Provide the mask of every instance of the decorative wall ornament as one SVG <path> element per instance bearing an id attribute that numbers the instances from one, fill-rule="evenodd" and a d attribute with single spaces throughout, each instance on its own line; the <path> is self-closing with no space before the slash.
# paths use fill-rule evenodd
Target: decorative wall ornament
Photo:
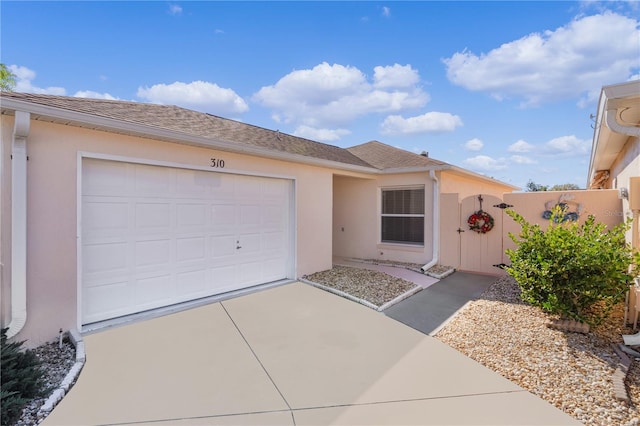
<path id="1" fill-rule="evenodd" d="M 577 221 L 583 210 L 583 205 L 572 200 L 576 197 L 572 194 L 565 193 L 559 196 L 558 201 L 548 201 L 545 205 L 546 210 L 542 213 L 542 217 L 547 220 L 552 219 L 555 223 L 559 223 Z M 554 214 L 554 209 L 559 208 L 561 212 Z"/>
<path id="2" fill-rule="evenodd" d="M 488 213 L 482 210 L 482 205 L 483 199 L 481 195 L 479 195 L 478 198 L 480 205 L 480 209 L 469 216 L 467 222 L 469 226 L 469 229 L 482 234 L 489 232 L 494 226 L 494 220 L 492 216 Z"/>

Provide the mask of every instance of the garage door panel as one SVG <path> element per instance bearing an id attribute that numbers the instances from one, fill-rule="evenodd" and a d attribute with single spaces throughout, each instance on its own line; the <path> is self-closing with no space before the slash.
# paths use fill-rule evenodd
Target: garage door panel
<path id="1" fill-rule="evenodd" d="M 208 205 L 205 203 L 181 203 L 177 204 L 176 213 L 177 225 L 180 231 L 184 231 L 188 232 L 190 228 L 195 228 L 202 229 L 206 227 L 209 221 L 207 217 Z"/>
<path id="2" fill-rule="evenodd" d="M 261 245 L 261 236 L 258 232 L 254 234 L 242 234 L 239 238 L 239 246 L 241 247 L 238 251 L 238 255 L 241 256 L 254 255 L 262 252 Z"/>
<path id="3" fill-rule="evenodd" d="M 86 159 L 83 163 L 82 206 L 81 218 L 82 234 L 82 320 L 85 324 L 286 278 L 290 273 L 291 238 L 290 211 L 291 181 L 204 171 Z"/>
<path id="4" fill-rule="evenodd" d="M 247 200 L 251 201 L 260 198 L 262 190 L 261 179 L 256 177 L 244 176 L 237 176 L 235 184 L 235 189 L 234 200 L 240 201 Z"/>
<path id="5" fill-rule="evenodd" d="M 204 297 L 210 295 L 210 269 L 201 269 L 197 270 L 180 272 L 176 274 L 176 284 L 177 282 L 176 291 L 181 301 L 189 300 L 200 297 Z"/>
<path id="6" fill-rule="evenodd" d="M 130 294 L 128 281 L 120 281 L 97 287 L 86 287 L 83 293 L 83 298 L 89 298 L 94 303 L 84 305 L 83 314 L 83 318 L 86 323 L 94 322 L 127 314 L 127 309 L 130 305 L 131 298 Z"/>
<path id="7" fill-rule="evenodd" d="M 286 249 L 286 243 L 285 236 L 283 232 L 269 232 L 261 234 L 261 244 L 264 251 L 268 253 L 273 253 L 277 254 L 281 252 Z"/>
<path id="8" fill-rule="evenodd" d="M 94 200 L 87 198 L 84 202 L 82 207 L 86 225 L 84 229 L 88 235 L 99 234 L 108 236 L 119 235 L 125 235 L 129 228 L 129 202 L 125 199 L 121 198 L 117 200 Z"/>
<path id="9" fill-rule="evenodd" d="M 179 238 L 176 242 L 176 258 L 177 262 L 185 262 L 202 261 L 206 260 L 206 237 L 190 237 L 188 238 Z"/>
<path id="10" fill-rule="evenodd" d="M 129 175 L 129 165 L 126 163 L 106 162 L 98 160 L 91 160 L 85 159 L 83 164 L 82 185 L 82 194 L 85 195 L 99 194 L 101 196 L 107 195 L 120 196 L 129 194 L 131 190 Z"/>
<path id="11" fill-rule="evenodd" d="M 211 275 L 210 288 L 218 290 L 221 292 L 230 291 L 228 290 L 234 289 L 237 281 L 236 270 L 236 265 L 232 266 L 223 266 L 215 267 L 211 268 Z"/>
<path id="12" fill-rule="evenodd" d="M 211 244 L 211 258 L 219 262 L 221 258 L 230 258 L 236 256 L 237 246 L 237 240 L 235 235 L 225 235 L 221 236 L 213 236 L 210 238 Z"/>
<path id="13" fill-rule="evenodd" d="M 261 222 L 261 206 L 254 204 L 249 205 L 240 205 L 240 221 L 239 225 L 244 229 L 247 229 L 244 227 L 254 227 L 257 229 L 259 229 Z"/>
<path id="14" fill-rule="evenodd" d="M 214 204 L 211 208 L 211 219 L 210 228 L 213 233 L 227 233 L 235 229 L 236 219 L 236 208 L 234 205 L 224 204 Z"/>
<path id="15" fill-rule="evenodd" d="M 148 266 L 165 266 L 172 261 L 172 243 L 171 239 L 162 239 L 160 240 L 155 240 L 139 241 L 135 243 L 135 264 L 136 268 Z"/>
<path id="16" fill-rule="evenodd" d="M 175 184 L 175 172 L 173 169 L 154 166 L 142 165 L 135 165 L 135 186 L 136 196 L 149 197 L 157 196 L 164 197 L 174 192 Z"/>
<path id="17" fill-rule="evenodd" d="M 213 200 L 225 201 L 229 201 L 233 202 L 235 199 L 235 184 L 236 180 L 234 175 L 222 174 L 212 174 L 211 181 L 211 195 Z"/>
<path id="18" fill-rule="evenodd" d="M 171 216 L 172 207 L 170 203 L 166 202 L 155 202 L 151 203 L 143 202 L 135 204 L 135 224 L 136 230 L 147 231 L 152 232 L 163 231 L 167 232 L 171 230 L 172 220 L 172 214 Z"/>
<path id="19" fill-rule="evenodd" d="M 258 261 L 248 262 L 243 263 L 238 267 L 237 271 L 241 282 L 247 285 L 256 285 L 261 283 L 263 274 L 262 269 L 262 262 Z"/>
<path id="20" fill-rule="evenodd" d="M 173 282 L 170 274 L 164 274 L 136 280 L 134 284 L 134 292 L 135 308 L 134 312 L 138 310 L 149 309 L 162 306 L 171 303 L 174 295 Z"/>
<path id="21" fill-rule="evenodd" d="M 263 261 L 262 263 L 263 271 L 262 270 L 263 275 L 262 279 L 266 282 L 277 280 L 284 274 L 286 275 L 286 267 L 287 263 L 285 258 L 281 257 L 277 257 L 272 259 Z"/>
<path id="22" fill-rule="evenodd" d="M 207 200 L 211 198 L 211 189 L 215 184 L 214 174 L 205 172 L 192 170 L 176 170 L 176 194 L 178 198 L 193 198 Z"/>
<path id="23" fill-rule="evenodd" d="M 84 270 L 88 273 L 110 272 L 115 273 L 124 271 L 128 268 L 127 243 L 117 243 L 88 244 L 84 248 L 82 261 Z"/>

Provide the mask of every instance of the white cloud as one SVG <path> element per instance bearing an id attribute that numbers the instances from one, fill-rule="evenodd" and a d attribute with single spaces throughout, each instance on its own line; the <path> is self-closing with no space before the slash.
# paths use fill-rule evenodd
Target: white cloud
<path id="1" fill-rule="evenodd" d="M 522 97 L 527 105 L 535 105 L 545 102 L 586 96 L 589 101 L 596 100 L 603 83 L 626 81 L 640 66 L 640 56 L 638 52 L 638 40 L 640 36 L 638 21 L 615 13 L 608 12 L 579 18 L 553 31 L 531 34 L 503 45 L 479 56 L 468 51 L 458 52 L 444 60 L 449 80 L 470 90 L 487 92 L 496 98 Z M 579 104 L 586 104 L 586 100 L 582 99 Z"/>
<path id="2" fill-rule="evenodd" d="M 170 4 L 169 7 L 169 13 L 172 15 L 181 15 L 183 10 L 181 6 L 174 4 Z"/>
<path id="3" fill-rule="evenodd" d="M 507 150 L 508 152 L 521 153 L 525 153 L 533 151 L 536 147 L 534 145 L 530 144 L 523 140 L 518 140 L 518 141 L 508 146 Z"/>
<path id="4" fill-rule="evenodd" d="M 382 16 L 387 17 L 389 17 L 391 13 L 390 7 L 384 6 L 382 8 Z"/>
<path id="5" fill-rule="evenodd" d="M 388 88 L 404 88 L 411 87 L 417 84 L 420 80 L 419 74 L 417 70 L 412 69 L 411 65 L 407 65 L 403 66 L 396 63 L 392 66 L 376 66 L 374 69 L 374 87 L 381 89 Z"/>
<path id="6" fill-rule="evenodd" d="M 381 125 L 381 133 L 389 135 L 430 133 L 445 132 L 452 132 L 458 127 L 463 125 L 462 121 L 459 116 L 440 112 L 430 112 L 419 116 L 404 118 L 399 115 L 392 115 L 387 117 Z"/>
<path id="7" fill-rule="evenodd" d="M 510 161 L 516 164 L 535 164 L 539 163 L 536 160 L 529 157 L 524 156 L 520 155 L 513 155 L 509 157 Z"/>
<path id="8" fill-rule="evenodd" d="M 297 127 L 293 134 L 293 135 L 317 141 L 323 141 L 325 142 L 339 140 L 343 136 L 351 134 L 350 130 L 344 129 L 321 129 L 315 128 L 308 126 L 302 125 Z"/>
<path id="9" fill-rule="evenodd" d="M 249 109 L 247 103 L 238 95 L 233 90 L 220 87 L 216 84 L 203 81 L 195 81 L 190 83 L 176 82 L 169 84 L 157 84 L 150 87 L 138 87 L 137 96 L 153 103 L 166 104 L 173 104 L 187 108 L 222 115 L 231 115 L 245 112 Z"/>
<path id="10" fill-rule="evenodd" d="M 343 127 L 359 117 L 372 113 L 390 113 L 422 107 L 430 100 L 428 94 L 415 85 L 419 77 L 416 71 L 407 66 L 376 67 L 373 84 L 368 81 L 366 75 L 355 67 L 323 62 L 311 69 L 296 70 L 286 75 L 273 85 L 263 87 L 253 96 L 253 100 L 273 110 L 272 115 L 275 121 L 319 128 Z M 402 75 L 413 83 L 409 86 L 405 83 L 401 89 L 385 90 L 393 85 L 401 84 L 398 75 Z"/>
<path id="11" fill-rule="evenodd" d="M 506 160 L 502 158 L 498 159 L 495 159 L 491 157 L 483 155 L 479 155 L 467 159 L 463 162 L 466 166 L 473 170 L 484 172 L 487 171 L 494 171 L 503 170 L 507 168 Z"/>
<path id="12" fill-rule="evenodd" d="M 116 100 L 119 99 L 113 96 L 108 93 L 100 93 L 92 91 L 78 91 L 73 95 L 74 97 L 87 98 L 103 99 L 110 100 Z"/>
<path id="13" fill-rule="evenodd" d="M 483 148 L 484 144 L 480 139 L 476 138 L 475 138 L 466 142 L 464 146 L 466 150 L 471 151 L 479 151 Z"/>
<path id="14" fill-rule="evenodd" d="M 541 154 L 548 156 L 553 156 L 568 157 L 588 155 L 590 154 L 591 146 L 591 141 L 580 139 L 573 135 L 568 136 L 564 136 L 552 139 L 544 144 L 541 148 Z"/>
<path id="15" fill-rule="evenodd" d="M 32 81 L 36 79 L 36 72 L 24 66 L 10 65 L 8 67 L 12 73 L 16 76 L 16 85 L 14 89 L 17 92 L 41 94 L 62 95 L 66 95 L 66 90 L 61 87 L 51 87 L 43 88 L 33 85 Z"/>

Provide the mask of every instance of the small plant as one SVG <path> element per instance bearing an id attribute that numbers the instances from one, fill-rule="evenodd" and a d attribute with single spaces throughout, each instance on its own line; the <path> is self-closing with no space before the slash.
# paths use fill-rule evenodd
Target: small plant
<path id="1" fill-rule="evenodd" d="M 6 328 L 1 330 L 0 347 L 0 379 L 1 383 L 0 394 L 1 424 L 5 426 L 14 424 L 20 416 L 25 405 L 31 399 L 42 395 L 44 391 L 43 372 L 40 367 L 41 364 L 33 351 L 22 349 L 23 341 L 7 343 Z"/>
<path id="2" fill-rule="evenodd" d="M 582 225 L 576 222 L 560 223 L 552 219 L 563 213 L 558 208 L 551 217 L 548 228 L 544 232 L 539 225 L 529 223 L 519 214 L 512 210 L 507 210 L 507 214 L 522 227 L 519 236 L 508 234 L 517 245 L 517 249 L 505 251 L 511 260 L 511 266 L 504 267 L 522 289 L 522 299 L 548 312 L 596 326 L 604 320 L 614 305 L 622 301 L 634 275 L 630 271 L 638 257 L 627 244 L 625 240 L 625 233 L 631 224 L 622 223 L 607 231 L 604 224 L 596 222 L 592 214 Z"/>

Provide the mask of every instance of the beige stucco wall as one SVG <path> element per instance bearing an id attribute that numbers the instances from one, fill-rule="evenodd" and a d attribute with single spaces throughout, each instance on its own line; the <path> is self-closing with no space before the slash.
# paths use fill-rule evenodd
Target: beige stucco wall
<path id="1" fill-rule="evenodd" d="M 28 206 L 27 227 L 28 263 L 27 280 L 28 316 L 27 323 L 17 338 L 28 339 L 31 346 L 55 337 L 60 328 L 66 330 L 78 326 L 77 309 L 77 216 L 78 152 L 120 156 L 132 160 L 149 160 L 200 168 L 209 166 L 211 157 L 225 159 L 225 171 L 291 177 L 295 179 L 296 236 L 296 277 L 330 268 L 332 264 L 332 171 L 328 169 L 201 148 L 36 121 L 32 121 L 27 144 L 28 160 Z M 3 174 L 2 186 L 2 261 L 6 266 L 10 261 L 8 250 L 10 242 L 6 232 L 10 209 L 5 190 L 11 183 Z M 10 293 L 10 271 L 3 267 L 2 292 L 3 326 L 7 324 Z M 3 154 L 11 143 L 13 117 L 2 116 L 2 136 Z M 11 165 L 4 154 L 2 173 L 6 173 Z"/>
<path id="2" fill-rule="evenodd" d="M 504 193 L 514 190 L 510 186 L 499 183 L 501 182 L 478 179 L 471 176 L 461 174 L 448 170 L 444 170 L 440 172 L 440 193 L 458 193 L 460 200 L 470 196 L 481 194 L 487 194 L 501 198 Z"/>
<path id="3" fill-rule="evenodd" d="M 339 175 L 334 176 L 334 201 L 335 205 L 333 215 L 333 250 L 335 256 L 405 262 L 419 263 L 424 264 L 431 260 L 433 253 L 433 182 L 427 173 L 409 173 L 393 175 L 370 175 L 365 178 Z M 380 243 L 380 205 L 381 189 L 415 185 L 425 185 L 425 244 L 420 246 Z"/>
<path id="4" fill-rule="evenodd" d="M 575 191 L 553 191 L 514 193 L 504 194 L 503 200 L 514 207 L 510 207 L 523 216 L 529 222 L 546 227 L 549 223 L 548 219 L 544 219 L 542 215 L 546 208 L 547 203 L 556 204 L 564 194 L 570 194 L 573 198 L 569 203 L 570 211 L 574 211 L 580 203 L 584 208 L 579 220 L 580 224 L 590 215 L 594 215 L 597 221 L 603 223 L 610 229 L 624 220 L 624 213 L 622 209 L 622 201 L 618 198 L 618 190 L 577 190 Z M 509 231 L 517 236 L 521 227 L 509 217 L 504 218 L 504 249 L 514 248 L 515 244 L 508 236 Z"/>

